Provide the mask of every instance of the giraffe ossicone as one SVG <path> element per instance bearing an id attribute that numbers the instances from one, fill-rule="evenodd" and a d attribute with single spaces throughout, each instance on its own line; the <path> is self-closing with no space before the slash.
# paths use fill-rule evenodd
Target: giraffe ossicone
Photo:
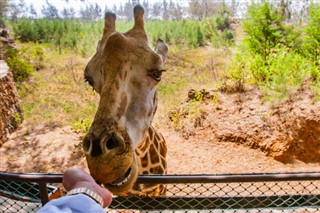
<path id="1" fill-rule="evenodd" d="M 85 79 L 100 96 L 100 102 L 92 124 L 88 133 L 83 140 L 83 147 L 90 173 L 97 182 L 102 184 L 112 192 L 119 195 L 128 193 L 145 194 L 161 194 L 164 190 L 161 185 L 150 185 L 148 189 L 134 184 L 139 174 L 166 174 L 166 146 L 165 141 L 161 134 L 157 132 L 151 124 L 157 108 L 157 86 L 164 70 L 163 65 L 167 57 L 168 48 L 164 41 L 159 39 L 153 51 L 150 46 L 147 35 L 144 29 L 144 8 L 137 4 L 134 9 L 134 25 L 132 29 L 125 33 L 116 32 L 115 27 L 116 15 L 110 11 L 105 14 L 105 24 L 102 38 L 98 44 L 97 51 L 88 63 L 84 73 Z"/>

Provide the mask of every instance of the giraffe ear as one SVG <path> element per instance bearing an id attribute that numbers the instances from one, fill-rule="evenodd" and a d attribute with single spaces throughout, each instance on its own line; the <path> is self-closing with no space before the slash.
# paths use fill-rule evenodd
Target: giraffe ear
<path id="1" fill-rule="evenodd" d="M 140 5 L 139 4 L 134 7 L 134 28 L 137 29 L 144 29 L 144 8 Z"/>
<path id="2" fill-rule="evenodd" d="M 158 40 L 156 44 L 155 51 L 155 52 L 159 54 L 161 57 L 163 62 L 165 62 L 167 58 L 168 51 L 168 47 L 166 43 L 163 40 L 159 39 Z"/>
<path id="3" fill-rule="evenodd" d="M 110 36 L 114 31 L 115 33 L 115 26 L 116 16 L 113 12 L 109 11 L 108 10 L 105 14 L 105 22 L 104 31 L 104 35 Z"/>

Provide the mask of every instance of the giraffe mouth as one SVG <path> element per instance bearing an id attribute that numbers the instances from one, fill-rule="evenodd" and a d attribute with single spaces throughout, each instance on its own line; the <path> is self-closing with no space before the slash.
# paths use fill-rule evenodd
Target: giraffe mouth
<path id="1" fill-rule="evenodd" d="M 112 182 L 107 184 L 108 185 L 114 187 L 119 187 L 126 183 L 131 177 L 131 176 L 133 172 L 132 172 L 133 170 L 131 166 L 126 172 L 117 179 L 116 180 Z"/>

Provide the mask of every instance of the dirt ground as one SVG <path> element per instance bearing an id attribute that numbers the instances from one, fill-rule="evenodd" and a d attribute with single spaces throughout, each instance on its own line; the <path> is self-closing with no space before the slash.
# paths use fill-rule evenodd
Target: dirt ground
<path id="1" fill-rule="evenodd" d="M 277 107 L 272 107 L 265 103 L 261 102 L 261 94 L 255 89 L 242 93 L 230 93 L 223 91 L 215 91 L 218 99 L 215 103 L 203 100 L 198 110 L 202 113 L 190 120 L 181 116 L 182 127 L 174 129 L 170 125 L 170 121 L 163 116 L 156 117 L 154 122 L 166 139 L 168 148 L 168 174 L 213 174 L 291 172 L 314 171 L 320 171 L 320 108 L 319 103 L 313 103 L 311 94 L 309 90 L 301 88 L 298 95 L 293 96 Z M 87 169 L 84 157 L 82 153 L 81 136 L 67 126 L 57 126 L 53 124 L 32 128 L 24 123 L 0 149 L 0 171 L 15 172 L 29 172 L 61 173 L 70 166 L 76 166 Z M 181 106 L 190 104 L 190 100 L 185 102 Z M 179 107 L 174 109 L 179 111 Z"/>

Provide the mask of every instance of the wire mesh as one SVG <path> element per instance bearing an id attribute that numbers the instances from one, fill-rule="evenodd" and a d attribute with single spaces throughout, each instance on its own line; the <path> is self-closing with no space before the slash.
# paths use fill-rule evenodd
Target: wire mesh
<path id="1" fill-rule="evenodd" d="M 111 205 L 107 211 L 110 212 L 170 212 L 239 212 L 320 212 L 320 173 L 311 173 L 264 174 L 196 175 L 164 175 L 142 176 L 138 178 L 138 184 L 164 184 L 167 190 L 166 195 L 155 197 L 132 196 L 114 197 Z M 3 173 L 0 172 L 0 212 L 36 212 L 44 204 L 51 199 L 61 196 L 62 187 L 60 190 L 59 186 L 62 181 L 62 175 L 42 174 L 38 175 Z"/>

